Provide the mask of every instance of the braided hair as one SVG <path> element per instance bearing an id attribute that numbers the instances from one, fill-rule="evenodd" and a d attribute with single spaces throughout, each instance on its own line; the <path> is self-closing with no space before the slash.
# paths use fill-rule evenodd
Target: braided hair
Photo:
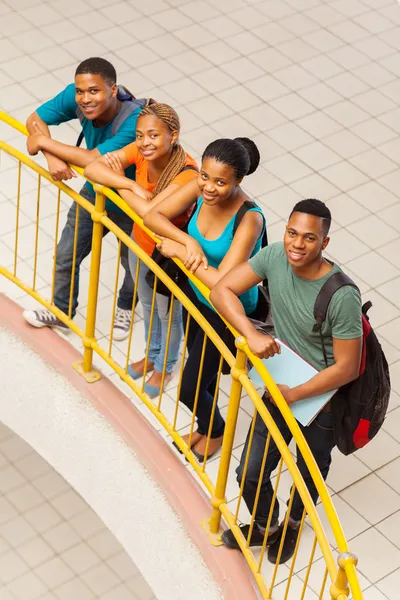
<path id="1" fill-rule="evenodd" d="M 174 178 L 181 172 L 185 165 L 186 161 L 186 154 L 178 140 L 174 145 L 170 159 L 158 180 L 152 195 L 154 197 L 167 188 Z M 166 104 L 156 102 L 145 107 L 140 113 L 139 118 L 150 115 L 155 117 L 161 121 L 167 126 L 171 133 L 175 131 L 180 132 L 180 123 L 179 116 L 173 108 Z"/>

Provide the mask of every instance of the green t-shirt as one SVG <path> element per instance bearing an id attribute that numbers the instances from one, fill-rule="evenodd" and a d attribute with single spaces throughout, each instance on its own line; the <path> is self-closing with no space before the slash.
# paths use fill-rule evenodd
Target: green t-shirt
<path id="1" fill-rule="evenodd" d="M 327 279 L 336 272 L 341 271 L 340 267 L 335 264 L 330 272 L 323 277 L 316 280 L 308 280 L 295 275 L 287 259 L 282 241 L 267 246 L 249 260 L 249 265 L 256 275 L 263 279 L 268 279 L 272 313 L 276 334 L 287 345 L 318 370 L 324 369 L 325 365 L 319 333 L 312 330 L 315 323 L 313 312 L 316 299 L 321 288 Z M 322 332 L 329 365 L 334 363 L 332 338 L 341 339 L 354 339 L 362 336 L 361 305 L 361 298 L 358 290 L 350 286 L 344 286 L 335 293 L 329 305 L 327 316 L 322 328 Z"/>

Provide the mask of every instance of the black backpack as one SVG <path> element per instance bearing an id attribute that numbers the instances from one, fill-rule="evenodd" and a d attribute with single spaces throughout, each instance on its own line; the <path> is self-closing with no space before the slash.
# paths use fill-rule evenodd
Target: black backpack
<path id="1" fill-rule="evenodd" d="M 123 123 L 132 113 L 138 109 L 142 109 L 148 105 L 156 102 L 152 99 L 137 99 L 127 90 L 122 86 L 118 86 L 117 99 L 122 102 L 119 112 L 114 119 L 112 124 L 111 131 L 112 136 L 116 135 L 116 134 Z M 79 106 L 76 109 L 76 114 L 80 122 L 82 123 L 85 117 Z M 85 132 L 81 131 L 75 146 L 79 147 L 84 139 L 84 133 Z"/>
<path id="2" fill-rule="evenodd" d="M 370 301 L 362 306 L 362 321 L 363 337 L 362 354 L 359 375 L 355 380 L 340 388 L 331 401 L 335 441 L 338 448 L 344 455 L 348 455 L 363 447 L 375 437 L 382 425 L 386 415 L 391 389 L 388 364 L 380 344 L 369 322 L 367 314 L 372 305 Z M 326 366 L 328 366 L 327 357 L 322 335 L 322 325 L 326 318 L 330 301 L 337 290 L 344 286 L 351 286 L 358 289 L 354 282 L 342 272 L 337 272 L 330 277 L 322 287 L 317 297 L 314 307 L 314 316 L 316 321 L 313 330 L 320 333 L 323 353 Z"/>

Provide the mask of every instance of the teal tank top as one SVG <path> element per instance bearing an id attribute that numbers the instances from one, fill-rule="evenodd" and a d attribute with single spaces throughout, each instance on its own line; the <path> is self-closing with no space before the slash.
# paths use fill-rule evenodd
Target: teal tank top
<path id="1" fill-rule="evenodd" d="M 232 216 L 221 235 L 216 240 L 209 240 L 203 237 L 197 226 L 197 220 L 203 201 L 201 196 L 198 201 L 196 210 L 189 222 L 188 227 L 188 234 L 192 237 L 199 243 L 203 250 L 210 266 L 217 268 L 220 264 L 230 248 L 233 240 L 233 232 L 236 214 Z M 240 296 L 245 312 L 248 315 L 255 311 L 258 300 L 258 292 L 257 285 Z M 265 218 L 260 207 L 255 207 L 248 210 L 258 212 L 263 216 L 264 222 L 263 230 L 259 238 L 256 243 L 251 256 L 252 258 L 261 248 L 262 238 L 265 227 Z M 213 310 L 212 306 L 189 279 L 189 283 L 198 299 L 207 306 Z"/>

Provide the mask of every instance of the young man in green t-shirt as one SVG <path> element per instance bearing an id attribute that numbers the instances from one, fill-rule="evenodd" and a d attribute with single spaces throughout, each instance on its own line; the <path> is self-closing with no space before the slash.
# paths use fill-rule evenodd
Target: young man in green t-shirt
<path id="1" fill-rule="evenodd" d="M 306 383 L 293 388 L 283 385 L 278 386 L 288 404 L 338 388 L 355 379 L 359 372 L 362 342 L 361 299 L 358 290 L 348 285 L 340 289 L 332 297 L 322 331 L 327 357 L 328 368 L 325 363 L 319 333 L 312 330 L 315 320 L 313 311 L 318 292 L 329 277 L 341 269 L 324 258 L 322 253 L 329 243 L 330 211 L 321 201 L 312 199 L 299 202 L 295 205 L 287 224 L 283 242 L 275 243 L 261 250 L 255 257 L 228 272 L 213 288 L 210 298 L 217 309 L 247 340 L 249 348 L 257 357 L 268 358 L 281 351 L 279 343 L 269 336 L 258 332 L 246 316 L 238 296 L 268 278 L 272 314 L 277 337 L 320 371 Z M 328 475 L 334 443 L 332 416 L 329 403 L 308 427 L 300 426 L 324 478 Z M 262 545 L 273 496 L 270 478 L 281 457 L 272 438 L 266 460 L 250 545 Z M 243 491 L 243 497 L 250 512 L 253 511 L 268 432 L 262 419 L 257 416 Z M 293 555 L 304 507 L 297 490 L 294 495 L 280 561 L 285 562 Z M 275 501 L 267 542 L 269 561 L 275 563 L 278 555 L 283 528 L 279 523 L 279 503 Z M 286 443 L 290 442 L 292 435 L 281 413 L 268 397 L 263 397 Z M 301 454 L 298 452 L 297 463 L 312 498 L 315 503 L 319 495 Z M 230 529 L 221 536 L 227 547 L 240 548 Z M 248 444 L 247 440 L 237 472 L 239 485 L 241 484 Z M 249 532 L 249 524 L 240 527 L 246 539 Z"/>
<path id="2" fill-rule="evenodd" d="M 27 142 L 28 151 L 32 156 L 42 151 L 48 163 L 48 170 L 55 181 L 68 180 L 76 176 L 68 163 L 83 167 L 102 155 L 122 148 L 136 139 L 136 122 L 141 109 L 136 102 L 130 101 L 130 94 L 116 84 L 116 72 L 114 66 L 104 58 L 94 57 L 85 60 L 77 66 L 74 81 L 53 98 L 43 104 L 28 117 L 26 124 L 29 134 Z M 77 204 L 73 202 L 67 216 L 67 220 L 57 247 L 54 304 L 64 312 L 68 314 L 73 261 Z M 121 250 L 121 263 L 126 273 L 119 293 L 114 323 L 113 340 L 124 340 L 129 334 L 132 311 L 134 284 L 129 268 L 127 247 L 123 244 Z M 78 302 L 80 262 L 91 252 L 93 223 L 90 213 L 82 209 L 79 212 L 79 222 L 76 240 L 76 254 L 72 303 L 72 318 L 75 314 Z M 80 118 L 86 149 L 59 142 L 51 137 L 49 127 Z M 51 311 L 44 308 L 36 310 L 26 310 L 22 315 L 33 327 L 57 327 L 69 330 Z M 128 235 L 132 233 L 133 223 L 129 216 L 107 198 L 106 209 L 108 217 Z M 85 199 L 94 204 L 95 196 L 93 187 L 88 181 L 79 192 Z M 135 169 L 133 165 L 125 171 L 126 177 L 135 178 Z M 104 228 L 104 236 L 109 232 Z"/>

